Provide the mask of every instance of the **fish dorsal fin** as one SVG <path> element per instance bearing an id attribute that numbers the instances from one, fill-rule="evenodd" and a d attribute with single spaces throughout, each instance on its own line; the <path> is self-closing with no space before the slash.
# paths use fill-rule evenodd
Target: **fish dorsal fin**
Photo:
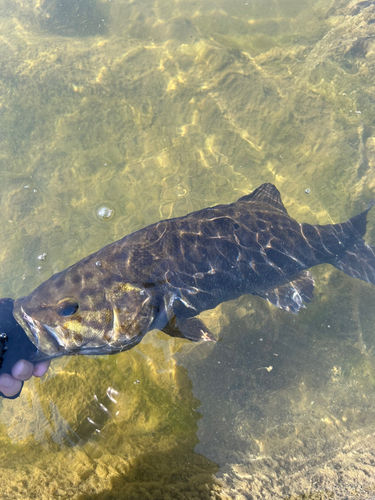
<path id="1" fill-rule="evenodd" d="M 260 186 L 250 194 L 243 197 L 238 201 L 257 202 L 267 204 L 287 214 L 287 211 L 284 206 L 282 202 L 280 194 L 277 188 L 273 184 L 269 183 L 265 183 Z"/>
<path id="2" fill-rule="evenodd" d="M 362 237 L 365 235 L 366 231 L 366 225 L 367 223 L 366 218 L 367 214 L 372 207 L 374 206 L 375 202 L 374 200 L 371 200 L 366 209 L 366 210 L 359 214 L 351 218 L 350 221 L 352 225 L 359 235 Z"/>

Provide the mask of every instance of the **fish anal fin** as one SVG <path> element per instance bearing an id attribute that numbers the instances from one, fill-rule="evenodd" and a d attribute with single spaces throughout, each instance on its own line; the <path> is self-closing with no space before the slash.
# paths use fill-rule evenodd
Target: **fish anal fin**
<path id="1" fill-rule="evenodd" d="M 257 202 L 267 204 L 287 214 L 287 211 L 282 202 L 279 190 L 273 184 L 269 183 L 265 183 L 260 186 L 250 194 L 243 197 L 238 201 Z"/>
<path id="2" fill-rule="evenodd" d="M 173 316 L 162 330 L 163 332 L 172 337 L 180 338 L 184 338 L 191 341 L 195 342 L 206 341 L 217 341 L 211 332 L 201 320 L 197 318 L 191 318 L 184 320 L 180 320 Z"/>
<path id="3" fill-rule="evenodd" d="M 272 304 L 291 313 L 297 314 L 300 308 L 304 307 L 304 302 L 309 302 L 313 299 L 314 279 L 308 271 L 303 271 L 292 281 L 264 292 L 256 294 L 267 300 Z"/>

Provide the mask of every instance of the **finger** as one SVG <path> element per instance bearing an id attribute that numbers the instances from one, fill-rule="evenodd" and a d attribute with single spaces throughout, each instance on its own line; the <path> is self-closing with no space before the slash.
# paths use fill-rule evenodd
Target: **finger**
<path id="1" fill-rule="evenodd" d="M 49 367 L 51 362 L 50 361 L 46 361 L 44 362 L 43 362 L 36 364 L 34 369 L 33 374 L 36 377 L 42 377 L 47 371 Z"/>
<path id="2" fill-rule="evenodd" d="M 1 375 L 0 376 L 0 390 L 5 396 L 9 397 L 13 396 L 18 393 L 21 389 L 22 387 L 22 383 L 20 380 L 16 380 L 8 374 L 3 374 Z"/>
<path id="3" fill-rule="evenodd" d="M 16 379 L 25 381 L 30 379 L 33 373 L 34 368 L 34 364 L 28 361 L 24 360 L 19 360 L 12 368 L 12 376 Z"/>

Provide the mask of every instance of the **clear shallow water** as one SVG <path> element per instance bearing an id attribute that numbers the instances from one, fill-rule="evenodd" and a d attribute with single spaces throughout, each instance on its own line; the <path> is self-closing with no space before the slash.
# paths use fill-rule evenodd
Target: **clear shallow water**
<path id="1" fill-rule="evenodd" d="M 104 245 L 150 223 L 218 203 L 232 202 L 264 182 L 275 183 L 291 216 L 308 223 L 337 223 L 360 211 L 374 195 L 374 84 L 373 6 L 371 2 L 175 2 L 65 2 L 0 2 L 0 110 L 1 246 L 0 255 L 1 297 L 26 295 L 43 280 Z M 324 266 L 313 270 L 316 281 L 315 300 L 296 317 L 275 309 L 260 299 L 247 296 L 204 314 L 205 320 L 221 341 L 214 346 L 193 346 L 154 332 L 138 347 L 120 356 L 57 361 L 44 381 L 26 384 L 22 399 L 0 403 L 2 498 L 187 498 L 306 498 L 372 498 L 374 487 L 374 288 Z M 113 217 L 102 221 L 95 213 L 104 205 L 115 211 Z M 374 243 L 374 215 L 370 215 L 366 241 Z"/>

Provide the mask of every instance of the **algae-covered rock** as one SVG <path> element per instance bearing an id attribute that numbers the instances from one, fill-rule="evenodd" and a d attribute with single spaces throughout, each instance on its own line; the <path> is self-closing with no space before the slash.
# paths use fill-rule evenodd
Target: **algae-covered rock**
<path id="1" fill-rule="evenodd" d="M 46 498 L 61 495 L 66 498 L 111 498 L 125 496 L 129 498 L 178 498 L 210 498 L 217 485 L 213 475 L 217 470 L 216 464 L 195 453 L 197 422 L 201 416 L 196 410 L 200 403 L 193 397 L 191 383 L 184 368 L 177 366 L 167 351 L 150 342 L 124 355 L 98 358 L 75 357 L 53 376 L 44 381 L 25 388 L 20 399 L 16 401 L 4 401 L 1 411 L 1 446 L 0 466 L 5 483 L 2 489 L 2 499 L 31 497 Z"/>

